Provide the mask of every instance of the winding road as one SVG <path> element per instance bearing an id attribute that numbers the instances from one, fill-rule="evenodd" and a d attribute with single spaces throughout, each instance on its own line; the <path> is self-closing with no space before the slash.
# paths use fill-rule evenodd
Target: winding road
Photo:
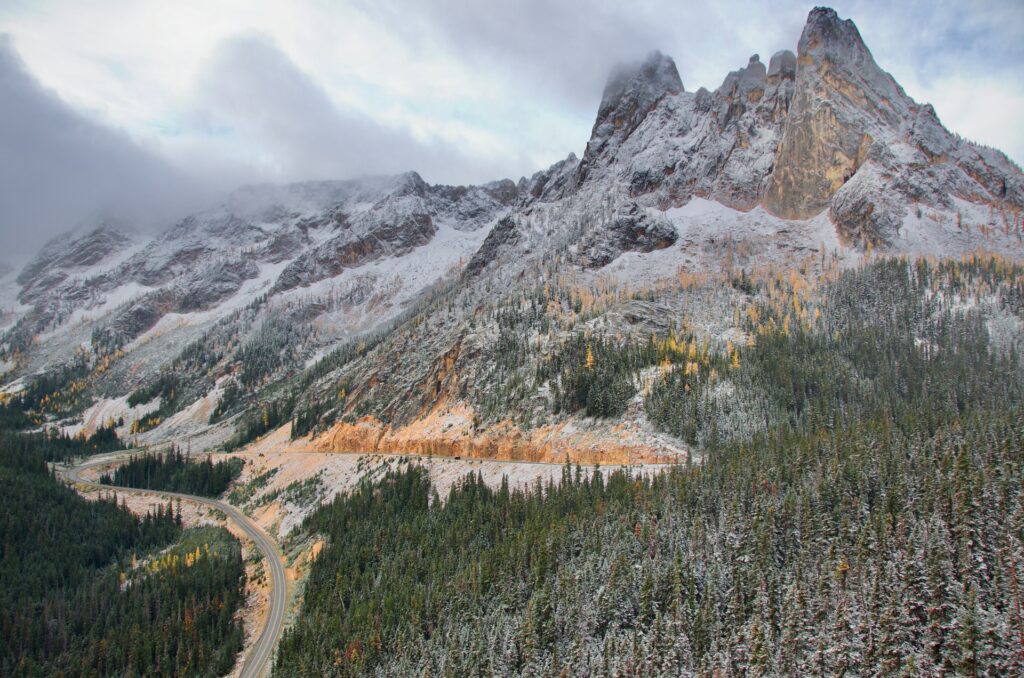
<path id="1" fill-rule="evenodd" d="M 176 498 L 195 502 L 221 511 L 237 524 L 261 551 L 269 567 L 271 587 L 266 618 L 257 639 L 246 654 L 239 678 L 257 678 L 268 673 L 275 648 L 282 633 L 288 604 L 287 581 L 279 546 L 262 528 L 236 508 L 219 500 L 174 492 L 141 489 L 99 484 L 81 477 L 83 471 L 116 463 L 119 457 L 105 456 L 62 471 L 62 475 L 70 482 L 91 487 L 146 494 L 167 498 Z"/>

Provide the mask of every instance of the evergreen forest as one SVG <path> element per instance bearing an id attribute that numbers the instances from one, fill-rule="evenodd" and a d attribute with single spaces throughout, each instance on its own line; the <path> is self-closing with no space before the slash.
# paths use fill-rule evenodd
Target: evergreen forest
<path id="1" fill-rule="evenodd" d="M 244 568 L 237 540 L 223 529 L 184 530 L 177 506 L 161 505 L 143 517 L 132 514 L 112 492 L 96 500 L 85 499 L 58 479 L 46 460 L 70 458 L 121 445 L 111 430 L 86 438 L 0 430 L 0 493 L 5 499 L 0 521 L 0 676 L 219 676 L 230 672 L 243 641 L 243 628 L 236 614 L 244 599 Z"/>
<path id="2" fill-rule="evenodd" d="M 643 388 L 644 407 L 658 427 L 698 444 L 704 459 L 657 472 L 565 466 L 560 483 L 492 489 L 472 474 L 441 498 L 419 466 L 405 467 L 338 497 L 309 516 L 304 527 L 329 541 L 312 566 L 300 615 L 280 644 L 275 676 L 769 676 L 1007 676 L 1024 674 L 1024 626 L 1020 585 L 1024 570 L 1024 373 L 1020 364 L 1024 279 L 1020 268 L 994 259 L 974 258 L 960 262 L 883 260 L 837 274 L 814 291 L 776 277 L 759 283 L 759 299 L 745 317 L 751 342 L 715 349 L 682 335 L 644 342 L 580 336 L 543 368 L 562 378 L 557 407 L 614 412 L 621 400 Z M 653 383 L 641 380 L 643 363 L 659 367 Z M 593 384 L 620 384 L 600 397 Z M 603 364 L 600 376 L 576 377 Z"/>
<path id="3" fill-rule="evenodd" d="M 147 489 L 171 491 L 209 497 L 217 497 L 224 493 L 230 484 L 241 473 L 243 460 L 235 458 L 214 462 L 209 454 L 199 461 L 193 461 L 190 455 L 173 446 L 169 451 L 153 454 L 133 455 L 127 463 L 119 465 L 113 472 L 104 474 L 100 479 L 101 484 Z"/>

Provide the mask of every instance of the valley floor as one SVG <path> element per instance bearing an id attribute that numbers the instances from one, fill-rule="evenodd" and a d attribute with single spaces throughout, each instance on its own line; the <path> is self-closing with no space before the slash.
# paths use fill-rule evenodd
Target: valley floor
<path id="1" fill-rule="evenodd" d="M 417 465 L 425 469 L 441 498 L 470 473 L 478 475 L 488 486 L 497 489 L 506 478 L 510 488 L 528 489 L 537 485 L 558 484 L 566 465 L 552 462 L 495 460 L 376 453 L 370 454 L 315 451 L 308 440 L 291 440 L 289 426 L 284 426 L 261 438 L 239 451 L 218 457 L 234 457 L 244 460 L 243 469 L 226 501 L 241 509 L 284 547 L 290 618 L 300 610 L 303 585 L 310 566 L 325 543 L 317 537 L 306 534 L 299 529 L 306 516 L 339 493 L 350 491 L 364 478 L 378 479 L 390 471 Z M 180 501 L 182 519 L 186 527 L 219 526 L 227 528 L 240 540 L 246 565 L 247 595 L 242 615 L 246 634 L 244 649 L 239 655 L 232 676 L 238 676 L 267 616 L 272 585 L 258 551 L 244 531 L 223 513 L 200 502 Z M 144 515 L 167 501 L 154 494 L 117 490 L 117 496 L 134 513 Z M 92 465 L 81 471 L 79 477 L 87 482 L 98 482 L 100 476 L 125 460 L 125 452 L 108 455 L 111 463 Z M 605 465 L 609 469 L 630 469 L 639 473 L 653 472 L 669 467 L 665 464 Z M 114 492 L 83 484 L 76 487 L 85 498 L 96 499 Z M 588 476 L 591 467 L 580 469 Z"/>

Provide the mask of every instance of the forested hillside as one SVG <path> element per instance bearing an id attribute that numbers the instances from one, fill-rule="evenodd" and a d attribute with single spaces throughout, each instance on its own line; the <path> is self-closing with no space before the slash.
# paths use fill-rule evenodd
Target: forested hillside
<path id="1" fill-rule="evenodd" d="M 243 460 L 235 458 L 214 462 L 209 454 L 199 461 L 192 461 L 191 456 L 172 446 L 168 451 L 131 457 L 127 463 L 119 465 L 113 472 L 104 474 L 100 479 L 101 484 L 147 489 L 164 490 L 217 498 L 241 472 Z"/>
<path id="2" fill-rule="evenodd" d="M 753 341 L 715 353 L 680 337 L 660 339 L 670 345 L 652 382 L 638 380 L 638 347 L 627 348 L 607 379 L 645 390 L 645 408 L 656 424 L 701 445 L 705 463 L 647 475 L 566 467 L 561 484 L 524 491 L 492 490 L 471 475 L 442 502 L 416 467 L 363 486 L 312 514 L 305 527 L 329 542 L 312 567 L 301 615 L 280 646 L 275 675 L 600 675 L 674 676 L 679 675 L 1019 675 L 1024 669 L 1020 580 L 1024 573 L 1024 376 L 1020 362 L 1024 275 L 1021 268 L 992 258 L 940 263 L 886 260 L 834 276 L 815 289 L 797 278 L 760 281 L 764 294 L 747 319 Z M 569 345 L 578 355 L 555 369 L 584 371 L 615 356 L 603 339 Z M 580 387 L 561 406 L 587 407 L 592 390 Z"/>
<path id="3" fill-rule="evenodd" d="M 233 616 L 243 601 L 244 573 L 238 542 L 226 531 L 183 531 L 179 511 L 170 504 L 140 519 L 118 504 L 116 497 L 90 502 L 57 480 L 44 461 L 91 452 L 90 440 L 0 431 L 0 494 L 5 499 L 0 524 L 0 675 L 59 676 L 222 675 L 230 670 L 242 645 L 242 624 Z"/>

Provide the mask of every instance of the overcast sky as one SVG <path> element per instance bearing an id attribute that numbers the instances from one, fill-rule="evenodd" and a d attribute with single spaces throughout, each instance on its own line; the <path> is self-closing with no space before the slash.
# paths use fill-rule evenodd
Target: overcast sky
<path id="1" fill-rule="evenodd" d="M 686 89 L 713 88 L 756 52 L 766 61 L 778 49 L 794 49 L 811 3 L 738 0 L 721 2 L 561 0 L 289 0 L 174 0 L 0 0 L 0 257 L 31 253 L 45 240 L 90 215 L 116 213 L 143 227 L 158 225 L 240 183 L 333 178 L 417 170 L 430 182 L 467 183 L 529 174 L 585 147 L 607 73 L 615 62 L 637 59 L 656 47 L 675 59 Z M 932 102 L 946 126 L 968 138 L 1001 148 L 1020 164 L 1024 156 L 1024 4 L 1019 0 L 872 2 L 853 0 L 832 3 L 842 16 L 854 19 L 877 61 L 919 102 Z"/>

